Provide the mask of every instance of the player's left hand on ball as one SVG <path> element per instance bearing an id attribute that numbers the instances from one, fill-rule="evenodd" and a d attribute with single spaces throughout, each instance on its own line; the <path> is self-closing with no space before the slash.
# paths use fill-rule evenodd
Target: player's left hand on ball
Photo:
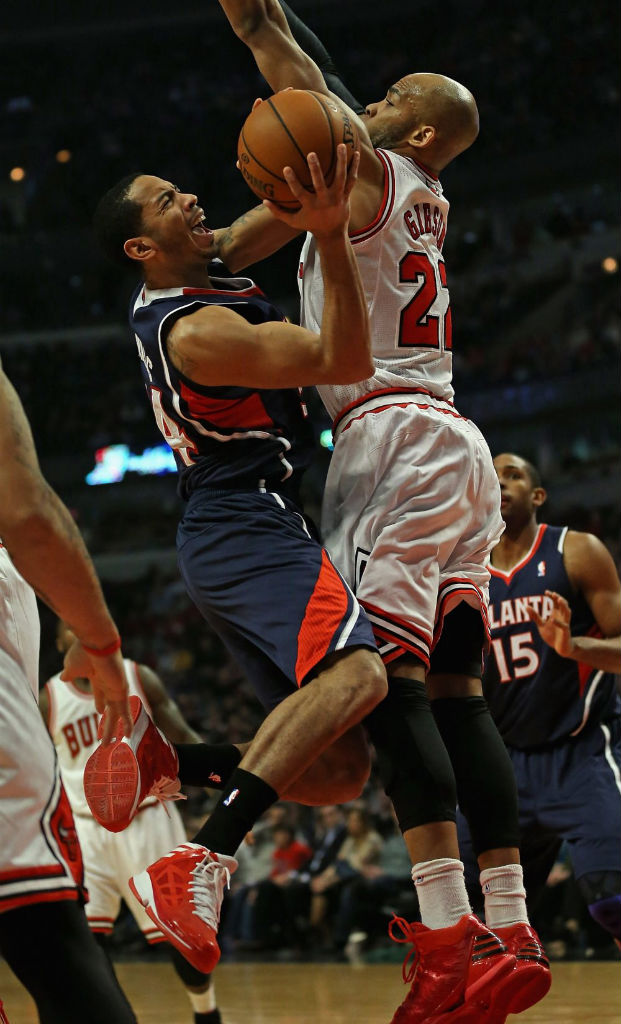
<path id="1" fill-rule="evenodd" d="M 552 608 L 542 616 L 530 605 L 527 610 L 530 619 L 535 622 L 543 640 L 556 650 L 559 655 L 565 657 L 571 657 L 573 649 L 573 643 L 570 630 L 571 618 L 571 609 L 565 598 L 555 592 L 546 590 L 545 595 L 552 603 Z"/>
<path id="2" fill-rule="evenodd" d="M 277 219 L 300 231 L 310 231 L 319 239 L 339 235 L 346 231 L 349 221 L 350 212 L 349 197 L 357 179 L 360 159 L 359 151 L 355 152 L 348 172 L 347 165 L 347 147 L 342 143 L 337 148 L 337 160 L 334 178 L 330 186 L 326 185 L 317 154 L 310 152 L 306 158 L 314 191 L 309 191 L 301 183 L 291 167 L 284 167 L 283 173 L 293 197 L 300 203 L 300 209 L 288 212 L 269 200 L 262 200 L 264 204 Z"/>

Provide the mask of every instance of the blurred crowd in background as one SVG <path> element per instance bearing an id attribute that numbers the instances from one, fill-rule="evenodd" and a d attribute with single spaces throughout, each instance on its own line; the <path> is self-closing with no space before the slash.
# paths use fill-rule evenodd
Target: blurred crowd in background
<path id="1" fill-rule="evenodd" d="M 0 39 L 3 87 L 0 97 L 0 353 L 28 412 L 45 473 L 73 511 L 97 562 L 128 656 L 156 668 L 188 720 L 209 742 L 249 740 L 263 716 L 249 685 L 195 610 L 176 573 L 173 546 L 179 511 L 174 478 L 128 475 L 119 483 L 90 487 L 84 480 L 101 448 L 125 443 L 135 454 L 161 441 L 142 390 L 135 347 L 126 325 L 126 304 L 134 279 L 102 259 L 89 232 L 92 213 L 100 194 L 128 171 L 156 172 L 197 193 L 211 227 L 223 226 L 254 202 L 235 169 L 236 136 L 255 96 L 269 93 L 243 46 L 233 38 L 217 4 L 191 0 L 175 13 L 155 0 L 146 12 L 139 2 L 130 19 L 120 3 L 110 3 L 107 22 L 79 9 L 59 27 L 25 19 Z M 515 450 L 538 463 L 551 495 L 542 519 L 592 531 L 605 541 L 620 564 L 618 371 L 621 339 L 616 141 L 618 137 L 619 85 L 615 58 L 617 7 L 611 0 L 546 5 L 527 0 L 512 10 L 485 0 L 381 4 L 340 0 L 339 4 L 292 2 L 327 44 L 351 89 L 363 102 L 377 99 L 407 70 L 438 70 L 468 84 L 478 100 L 482 128 L 477 144 L 442 175 L 452 205 L 445 251 L 453 310 L 456 405 L 482 427 L 493 451 Z M 411 917 L 416 913 L 407 856 L 374 775 L 360 804 L 348 809 L 276 806 L 245 843 L 224 919 L 225 950 L 228 954 L 365 958 L 390 956 L 384 937 L 393 910 Z M 553 956 L 609 955 L 607 939 L 589 920 L 564 863 L 558 862 L 536 924 Z M 295 318 L 297 242 L 256 270 L 257 281 Z M 329 420 L 312 394 L 308 401 L 322 446 L 305 484 L 305 507 L 318 519 L 329 450 Z M 42 681 L 58 669 L 52 617 L 43 610 Z M 126 918 L 117 929 L 117 953 L 130 951 L 141 941 Z M 195 791 L 188 802 L 188 820 L 208 812 L 211 796 Z"/>

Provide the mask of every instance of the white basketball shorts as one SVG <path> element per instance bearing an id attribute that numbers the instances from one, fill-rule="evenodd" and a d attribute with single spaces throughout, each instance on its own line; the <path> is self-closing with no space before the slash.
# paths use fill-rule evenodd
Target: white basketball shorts
<path id="1" fill-rule="evenodd" d="M 54 747 L 45 727 L 29 680 L 18 663 L 0 647 L 0 912 L 16 909 L 26 905 L 68 899 L 82 899 L 82 859 L 69 803 L 62 785 Z"/>
<path id="2" fill-rule="evenodd" d="M 335 447 L 325 488 L 322 519 L 323 540 L 333 560 L 369 616 L 381 656 L 386 664 L 407 651 L 417 656 L 428 668 L 431 652 L 441 633 L 444 616 L 462 600 L 480 609 L 487 628 L 489 555 L 505 528 L 500 515 L 500 490 L 489 449 L 477 426 L 459 415 L 452 405 L 419 389 L 370 393 L 347 408 L 335 422 Z"/>

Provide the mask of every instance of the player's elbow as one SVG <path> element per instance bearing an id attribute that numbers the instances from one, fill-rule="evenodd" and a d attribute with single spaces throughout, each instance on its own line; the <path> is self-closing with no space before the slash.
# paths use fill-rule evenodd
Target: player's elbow
<path id="1" fill-rule="evenodd" d="M 227 16 L 236 35 L 248 45 L 258 33 L 270 23 L 269 6 L 264 0 L 254 0 L 250 3 L 246 3 L 238 13 L 234 14 L 227 12 Z"/>
<path id="2" fill-rule="evenodd" d="M 371 358 L 357 356 L 353 358 L 330 360 L 323 365 L 322 380 L 316 383 L 335 385 L 354 384 L 365 380 L 372 376 L 374 371 L 373 362 Z"/>
<path id="3" fill-rule="evenodd" d="M 50 529 L 50 518 L 45 494 L 41 488 L 40 492 L 33 491 L 26 495 L 23 495 L 18 503 L 9 503 L 8 507 L 4 508 L 0 520 L 0 533 L 13 557 L 17 556 L 22 549 L 31 547 L 47 535 Z"/>

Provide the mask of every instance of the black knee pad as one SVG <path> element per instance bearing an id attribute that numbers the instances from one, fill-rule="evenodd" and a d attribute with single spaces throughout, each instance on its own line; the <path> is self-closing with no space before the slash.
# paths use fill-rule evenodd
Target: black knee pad
<path id="1" fill-rule="evenodd" d="M 490 849 L 519 846 L 519 833 L 517 791 L 512 762 L 490 714 L 487 703 L 483 697 L 441 698 L 431 702 L 431 707 L 441 735 L 451 760 L 457 783 L 457 796 L 459 805 L 468 823 L 476 856 Z"/>
<path id="2" fill-rule="evenodd" d="M 449 758 L 438 731 L 423 684 L 409 679 L 392 677 L 388 683 L 388 695 L 364 721 L 376 751 L 378 771 L 386 793 L 391 800 L 402 832 L 428 823 L 442 821 L 456 821 L 456 797 L 455 780 Z"/>
<path id="3" fill-rule="evenodd" d="M 440 637 L 431 654 L 429 674 L 455 674 L 481 678 L 483 653 L 486 642 L 485 629 L 480 611 L 462 601 L 445 617 Z"/>

